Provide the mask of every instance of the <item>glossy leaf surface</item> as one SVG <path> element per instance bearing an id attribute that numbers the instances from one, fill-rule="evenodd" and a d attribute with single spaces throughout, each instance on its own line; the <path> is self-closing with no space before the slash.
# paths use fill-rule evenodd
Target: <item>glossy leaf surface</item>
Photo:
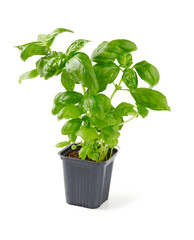
<path id="1" fill-rule="evenodd" d="M 133 90 L 137 88 L 138 84 L 138 80 L 136 72 L 132 69 L 125 69 L 123 73 L 122 79 L 125 84 L 129 89 L 129 90 Z"/>
<path id="2" fill-rule="evenodd" d="M 46 46 L 45 46 L 40 42 L 30 42 L 32 43 L 23 44 L 25 45 L 16 46 L 20 51 L 21 49 L 21 53 L 20 56 L 23 61 L 25 61 L 30 57 L 34 56 L 35 55 L 44 55 L 48 54 L 49 50 L 50 49 Z"/>
<path id="3" fill-rule="evenodd" d="M 82 137 L 84 141 L 93 140 L 97 138 L 98 138 L 98 134 L 95 128 L 93 127 L 88 127 L 82 126 L 76 133 L 76 135 L 81 137 L 81 139 Z"/>
<path id="4" fill-rule="evenodd" d="M 94 69 L 96 76 L 96 78 L 98 82 L 99 88 L 99 92 L 104 91 L 106 89 L 107 85 L 111 83 L 115 80 L 118 75 L 120 70 L 118 66 L 114 63 L 110 62 L 106 63 L 99 63 L 95 65 L 94 64 Z"/>
<path id="5" fill-rule="evenodd" d="M 64 87 L 67 91 L 73 91 L 75 86 L 75 82 L 73 80 L 67 72 L 65 68 L 64 68 L 61 75 L 61 82 Z"/>
<path id="6" fill-rule="evenodd" d="M 136 64 L 135 64 L 133 68 L 135 68 L 137 72 L 141 79 L 142 79 L 148 83 L 151 87 L 155 86 L 159 81 L 160 77 L 159 73 L 156 67 L 155 67 L 151 64 L 146 61 L 141 61 L 143 62 L 140 62 Z"/>
<path id="7" fill-rule="evenodd" d="M 63 68 L 65 67 L 66 61 L 66 55 L 61 52 L 56 52 L 54 51 L 44 57 L 40 58 L 36 63 L 36 67 L 38 72 L 40 76 L 40 77 L 44 77 L 45 81 L 46 80 L 52 77 L 61 73 Z"/>
<path id="8" fill-rule="evenodd" d="M 66 66 L 66 70 L 67 72 L 70 76 L 76 83 L 80 83 L 82 86 L 86 87 L 92 92 L 96 93 L 98 90 L 98 83 L 96 78 L 95 73 L 93 69 L 92 64 L 89 58 L 86 54 L 82 53 L 78 53 L 72 57 L 67 63 Z"/>
<path id="9" fill-rule="evenodd" d="M 150 109 L 159 111 L 161 110 L 165 110 L 170 111 L 170 107 L 168 105 L 166 97 L 161 93 L 155 90 L 150 89 L 146 88 L 139 88 L 132 92 L 131 93 L 136 102 L 141 105 L 145 107 Z"/>
<path id="10" fill-rule="evenodd" d="M 82 120 L 78 118 L 79 119 L 72 119 L 66 122 L 64 126 L 62 127 L 61 132 L 64 135 L 72 134 L 77 132 L 79 129 L 82 123 Z"/>
<path id="11" fill-rule="evenodd" d="M 36 69 L 29 71 L 25 73 L 20 76 L 18 81 L 20 84 L 23 80 L 30 79 L 37 77 L 39 75 Z"/>

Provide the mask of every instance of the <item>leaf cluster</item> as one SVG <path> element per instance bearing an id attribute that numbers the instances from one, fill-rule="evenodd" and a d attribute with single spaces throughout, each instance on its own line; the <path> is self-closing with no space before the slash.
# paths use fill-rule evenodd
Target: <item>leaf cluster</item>
<path id="1" fill-rule="evenodd" d="M 36 63 L 34 69 L 23 74 L 19 78 L 20 84 L 23 80 L 34 78 L 38 76 L 46 80 L 55 76 L 60 75 L 61 83 L 65 90 L 57 94 L 54 99 L 53 103 L 52 114 L 57 116 L 58 120 L 67 119 L 61 130 L 62 135 L 67 135 L 67 140 L 56 145 L 58 147 L 63 147 L 71 143 L 75 144 L 71 147 L 75 149 L 80 146 L 79 156 L 84 160 L 88 157 L 94 161 L 102 161 L 106 160 L 108 151 L 118 145 L 118 139 L 124 123 L 139 116 L 144 118 L 150 113 L 148 109 L 160 111 L 161 110 L 170 110 L 165 96 L 161 93 L 152 89 L 159 82 L 160 76 L 156 67 L 146 61 L 143 61 L 133 64 L 132 52 L 138 49 L 134 42 L 124 39 L 118 39 L 101 43 L 92 53 L 91 58 L 86 54 L 80 51 L 90 40 L 78 39 L 71 44 L 64 53 L 51 50 L 51 46 L 57 35 L 66 32 L 74 32 L 63 28 L 59 28 L 48 34 L 42 34 L 38 35 L 37 41 L 25 44 L 17 47 L 21 52 L 21 59 L 24 61 L 35 55 L 42 55 Z M 122 102 L 115 106 L 112 105 L 111 101 L 116 92 L 123 90 L 127 90 L 134 100 L 133 104 L 126 102 Z M 109 97 L 102 93 L 107 88 L 109 84 L 114 84 L 115 88 L 111 96 Z M 137 87 L 140 79 L 149 84 L 148 88 Z M 81 84 L 84 93 L 76 92 L 76 84 Z M 114 83 L 117 77 L 120 72 L 122 72 L 122 76 L 118 84 Z M 76 143 L 77 137 L 82 139 L 80 143 Z M 129 120 L 123 121 L 126 116 L 131 116 Z M 124 85 L 125 89 L 121 86 Z"/>

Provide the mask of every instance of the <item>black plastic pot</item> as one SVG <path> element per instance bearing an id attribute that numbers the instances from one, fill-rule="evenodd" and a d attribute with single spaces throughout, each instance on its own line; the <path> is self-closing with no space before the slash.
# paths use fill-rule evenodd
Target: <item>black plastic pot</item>
<path id="1" fill-rule="evenodd" d="M 111 158 L 106 161 L 101 162 L 97 162 L 65 157 L 73 150 L 71 148 L 72 144 L 71 144 L 58 153 L 63 161 L 64 179 L 65 184 L 66 200 L 68 204 L 80 206 L 90 208 L 97 208 L 104 202 L 108 199 L 110 185 L 113 165 L 115 157 L 117 153 L 118 149 L 113 149 L 113 154 Z"/>

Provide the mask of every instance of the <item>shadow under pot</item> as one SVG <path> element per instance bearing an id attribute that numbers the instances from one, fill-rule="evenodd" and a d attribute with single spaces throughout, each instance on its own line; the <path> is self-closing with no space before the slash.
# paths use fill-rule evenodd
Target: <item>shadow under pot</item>
<path id="1" fill-rule="evenodd" d="M 66 201 L 68 204 L 90 208 L 97 208 L 104 202 L 108 199 L 112 172 L 114 160 L 118 150 L 114 148 L 112 155 L 108 160 L 101 162 L 97 162 L 67 157 L 70 152 L 72 152 L 71 146 L 74 144 L 71 144 L 65 148 L 60 151 L 59 154 L 62 160 L 63 165 L 64 179 L 65 185 Z"/>

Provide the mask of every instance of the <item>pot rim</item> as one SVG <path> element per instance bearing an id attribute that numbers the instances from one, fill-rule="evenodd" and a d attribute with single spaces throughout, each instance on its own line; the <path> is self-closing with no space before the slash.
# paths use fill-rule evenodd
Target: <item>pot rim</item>
<path id="1" fill-rule="evenodd" d="M 109 159 L 105 161 L 99 162 L 84 160 L 76 158 L 72 158 L 64 156 L 63 154 L 65 151 L 68 155 L 69 151 L 69 150 L 73 150 L 71 148 L 71 146 L 75 144 L 76 143 L 72 143 L 70 144 L 58 152 L 58 154 L 62 160 L 69 161 L 77 162 L 77 163 L 85 165 L 90 165 L 91 167 L 91 165 L 95 166 L 97 165 L 102 166 L 107 165 L 112 162 L 117 154 L 118 150 L 119 149 L 113 148 L 113 153 L 111 157 L 110 159 L 109 157 Z"/>

